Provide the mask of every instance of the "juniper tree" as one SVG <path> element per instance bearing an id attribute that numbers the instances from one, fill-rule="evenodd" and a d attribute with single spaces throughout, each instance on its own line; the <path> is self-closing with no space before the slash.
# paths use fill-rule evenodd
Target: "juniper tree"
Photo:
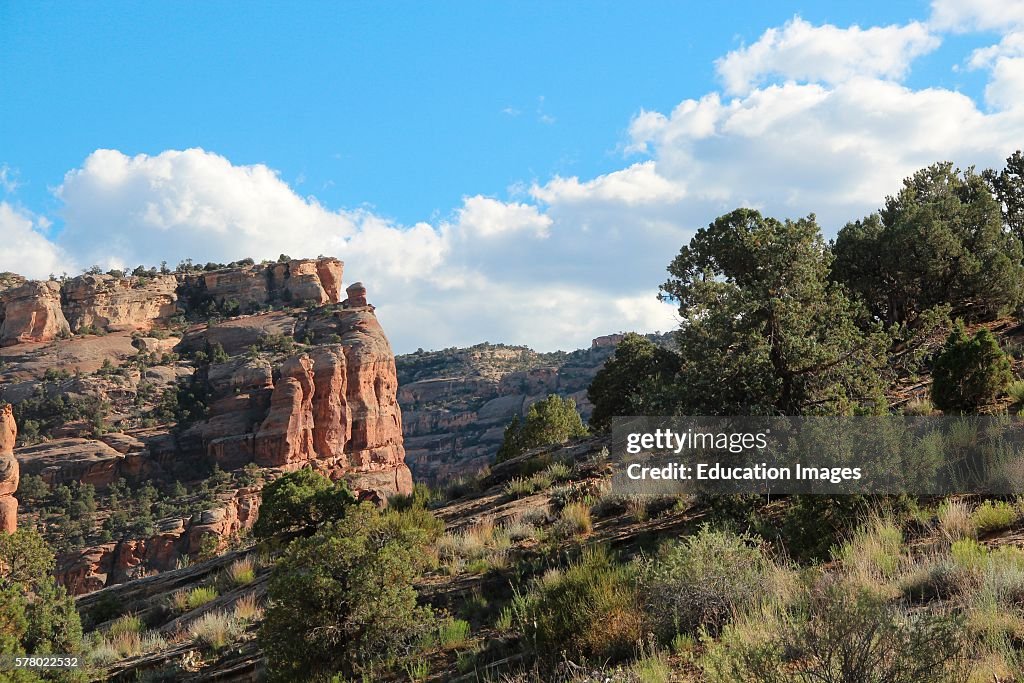
<path id="1" fill-rule="evenodd" d="M 849 412 L 863 406 L 881 407 L 882 375 L 887 338 L 876 325 L 870 325 L 862 308 L 829 278 L 832 257 L 813 215 L 794 221 L 780 221 L 750 209 L 737 209 L 699 231 L 668 267 L 671 278 L 661 286 L 661 298 L 677 303 L 682 325 L 676 336 L 681 363 L 675 394 L 676 410 L 684 414 L 829 414 Z"/>

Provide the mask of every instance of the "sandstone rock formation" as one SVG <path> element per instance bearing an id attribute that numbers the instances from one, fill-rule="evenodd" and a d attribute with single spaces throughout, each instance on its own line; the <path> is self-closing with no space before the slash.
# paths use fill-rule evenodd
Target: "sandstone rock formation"
<path id="1" fill-rule="evenodd" d="M 19 465 L 13 454 L 17 431 L 11 405 L 7 404 L 0 411 L 0 532 L 14 533 L 17 526 L 17 517 L 18 503 L 13 494 L 17 491 L 19 483 Z"/>
<path id="2" fill-rule="evenodd" d="M 48 485 L 55 486 L 76 482 L 87 483 L 99 488 L 104 488 L 121 476 L 121 468 L 125 455 L 103 441 L 81 438 L 65 438 L 50 440 L 36 445 L 19 448 L 18 458 L 25 473 L 40 476 Z"/>
<path id="3" fill-rule="evenodd" d="M 252 313 L 276 303 L 296 306 L 334 304 L 340 303 L 343 263 L 336 258 L 323 257 L 315 259 L 297 259 L 275 264 L 255 264 L 205 272 L 119 277 L 104 273 L 82 275 L 60 283 L 53 281 L 31 281 L 9 274 L 0 279 L 0 347 L 28 342 L 49 342 L 66 333 L 89 329 L 111 332 L 145 330 L 165 325 L 180 312 L 209 312 L 211 305 L 220 307 L 221 312 Z"/>
<path id="4" fill-rule="evenodd" d="M 313 362 L 307 354 L 289 359 L 281 368 L 281 377 L 274 386 L 269 412 L 255 436 L 254 462 L 263 467 L 278 467 L 310 459 L 313 455 L 313 414 L 312 407 L 314 388 Z"/>
<path id="5" fill-rule="evenodd" d="M 31 281 L 0 293 L 0 319 L 0 346 L 7 346 L 27 342 L 42 342 L 51 341 L 62 335 L 70 332 L 70 327 L 61 308 L 61 292 L 60 283 L 52 281 Z"/>
<path id="6" fill-rule="evenodd" d="M 77 594 L 173 567 L 182 556 L 194 556 L 213 539 L 222 548 L 233 533 L 251 526 L 257 514 L 261 485 L 289 471 L 308 466 L 334 479 L 345 479 L 363 500 L 385 501 L 392 493 L 412 491 L 411 473 L 406 466 L 394 355 L 360 283 L 342 293 L 342 262 L 330 257 L 136 279 L 90 274 L 60 283 L 15 282 L 0 291 L 0 322 L 13 334 L 11 346 L 0 349 L 0 400 L 62 399 L 73 408 L 36 424 L 43 441 L 17 449 L 17 457 L 0 458 L 0 522 L 13 528 L 18 467 L 52 485 L 93 484 L 100 507 L 96 522 L 106 523 L 105 488 L 123 478 L 133 489 L 152 482 L 166 495 L 170 482 L 180 482 L 186 491 L 150 507 L 153 515 L 173 515 L 157 521 L 147 537 L 137 537 L 143 527 L 118 524 L 111 543 L 96 524 L 81 535 L 92 547 L 59 556 L 60 576 Z M 216 507 L 188 518 L 198 497 L 212 494 L 200 482 L 215 464 L 219 469 Z M 184 312 L 195 322 L 178 337 L 164 332 L 139 335 L 137 331 L 178 323 L 170 319 Z M 18 344 L 90 326 L 106 334 L 81 334 L 58 344 Z M 33 498 L 21 513 L 37 526 L 41 518 Z M 96 420 L 119 429 L 95 437 Z M 223 347 L 225 353 L 201 353 L 213 346 Z M 239 311 L 241 301 L 252 306 L 253 312 Z M 256 474 L 247 465 L 265 468 Z"/>
<path id="7" fill-rule="evenodd" d="M 72 330 L 76 332 L 84 327 L 88 327 L 108 331 L 147 330 L 156 325 L 166 324 L 177 312 L 177 278 L 173 275 L 158 275 L 154 277 L 135 277 L 119 278 L 106 274 L 88 274 L 68 280 L 63 286 L 64 311 Z"/>
<path id="8" fill-rule="evenodd" d="M 360 307 L 368 305 L 366 297 L 367 291 L 362 282 L 355 282 L 346 289 L 347 298 L 341 303 L 346 307 Z"/>
<path id="9" fill-rule="evenodd" d="M 222 549 L 233 535 L 251 528 L 257 518 L 261 497 L 259 491 L 246 488 L 237 491 L 220 506 L 206 510 L 192 518 L 172 518 L 161 520 L 154 535 L 146 538 L 117 541 L 89 547 L 59 556 L 56 577 L 73 595 L 82 595 L 114 584 L 139 578 L 153 572 L 173 569 L 181 558 L 194 556 L 200 552 L 207 537 L 213 537 L 215 546 Z"/>
<path id="10" fill-rule="evenodd" d="M 239 311 L 243 313 L 255 311 L 275 301 L 297 305 L 310 304 L 318 305 L 339 303 L 344 263 L 335 258 L 322 257 L 317 259 L 298 259 L 267 265 L 256 264 L 251 266 L 207 272 L 197 276 L 187 275 L 182 277 L 182 283 L 193 302 L 208 299 L 218 305 L 237 304 Z"/>

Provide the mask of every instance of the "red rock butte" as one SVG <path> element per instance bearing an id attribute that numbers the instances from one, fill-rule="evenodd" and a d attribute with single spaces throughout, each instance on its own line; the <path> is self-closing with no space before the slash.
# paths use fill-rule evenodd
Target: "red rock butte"
<path id="1" fill-rule="evenodd" d="M 91 273 L 61 281 L 33 282 L 7 273 L 0 286 L 0 356 L 9 361 L 0 388 L 0 400 L 15 404 L 36 394 L 45 371 L 82 371 L 63 381 L 58 390 L 126 406 L 142 382 L 159 382 L 165 393 L 186 383 L 202 384 L 205 408 L 200 419 L 180 425 L 172 421 L 145 427 L 131 408 L 121 410 L 120 431 L 94 436 L 87 426 L 66 425 L 43 441 L 14 451 L 16 430 L 10 404 L 0 411 L 0 529 L 15 530 L 19 468 L 53 486 L 81 482 L 103 488 L 124 477 L 137 486 L 147 481 L 174 481 L 180 468 L 201 472 L 215 465 L 230 472 L 254 463 L 268 479 L 306 466 L 348 484 L 363 498 L 379 500 L 412 490 L 412 476 L 406 465 L 395 357 L 361 282 L 343 289 L 343 262 L 325 257 L 258 264 L 248 260 L 228 267 L 192 268 L 184 272 L 137 271 L 137 275 Z M 231 535 L 253 526 L 261 499 L 259 486 L 238 488 L 198 516 L 158 520 L 154 536 L 105 543 L 68 554 L 58 559 L 58 577 L 77 595 L 172 566 L 182 556 L 196 557 L 211 534 L 222 548 Z M 172 354 L 175 360 L 144 368 L 145 378 L 128 379 L 134 359 Z M 127 373 L 108 380 L 98 366 L 112 359 Z M 224 349 L 213 358 L 211 348 Z"/>

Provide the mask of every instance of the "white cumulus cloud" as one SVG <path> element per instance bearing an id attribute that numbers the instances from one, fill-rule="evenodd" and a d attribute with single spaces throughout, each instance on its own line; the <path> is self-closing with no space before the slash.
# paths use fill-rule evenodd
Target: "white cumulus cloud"
<path id="1" fill-rule="evenodd" d="M 212 152 L 196 149 L 130 157 L 115 150 L 98 150 L 67 175 L 58 190 L 64 227 L 56 241 L 47 241 L 42 219 L 0 203 L 0 229 L 12 247 L 0 243 L 0 267 L 38 274 L 69 269 L 66 253 L 80 265 L 133 265 L 192 258 L 200 261 L 330 254 L 346 260 L 346 281 L 363 280 L 397 351 L 471 344 L 484 340 L 529 344 L 541 349 L 585 347 L 593 336 L 623 330 L 669 330 L 677 325 L 672 307 L 655 300 L 666 266 L 697 229 L 738 206 L 750 206 L 780 218 L 816 214 L 828 237 L 846 222 L 873 211 L 915 170 L 938 161 L 998 168 L 1024 137 L 1024 44 L 1016 34 L 1015 5 L 1000 18 L 992 5 L 936 0 L 930 22 L 878 27 L 815 26 L 799 18 L 764 33 L 755 44 L 727 53 L 717 64 L 724 90 L 680 95 L 679 104 L 667 111 L 639 110 L 628 126 L 625 158 L 593 176 L 553 176 L 510 192 L 515 200 L 473 194 L 473 187 L 443 220 L 402 225 L 365 210 L 334 209 L 299 193 L 267 165 L 238 165 Z M 934 30 L 1002 30 L 994 45 L 963 56 L 963 63 L 987 73 L 986 110 L 965 94 L 938 87 L 912 88 L 901 83 L 915 59 L 939 44 Z"/>
<path id="2" fill-rule="evenodd" d="M 14 272 L 34 279 L 45 279 L 51 274 L 58 275 L 65 271 L 74 271 L 76 267 L 74 260 L 57 247 L 46 235 L 48 221 L 4 201 L 0 201 L 0 271 Z"/>
<path id="3" fill-rule="evenodd" d="M 715 63 L 728 93 L 743 95 L 773 76 L 786 80 L 836 84 L 853 77 L 873 77 L 897 80 L 905 76 L 912 60 L 935 49 L 940 42 L 923 23 L 913 22 L 903 26 L 872 27 L 864 29 L 857 26 L 842 28 L 827 24 L 818 27 L 796 16 L 780 28 L 770 28 L 752 45 L 730 52 Z"/>

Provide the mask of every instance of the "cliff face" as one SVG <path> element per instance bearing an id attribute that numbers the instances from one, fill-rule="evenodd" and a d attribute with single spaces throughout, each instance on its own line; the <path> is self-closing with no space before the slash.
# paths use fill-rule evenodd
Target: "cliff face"
<path id="1" fill-rule="evenodd" d="M 6 405 L 0 411 L 0 532 L 13 533 L 16 529 L 17 521 L 18 501 L 13 497 L 19 486 L 19 465 L 13 453 L 16 439 L 17 431 L 11 405 Z"/>
<path id="2" fill-rule="evenodd" d="M 3 292 L 0 297 L 0 345 L 8 346 L 26 342 L 41 342 L 50 341 L 71 331 L 61 307 L 60 284 L 54 281 L 39 282 L 31 281 Z"/>
<path id="3" fill-rule="evenodd" d="M 147 330 L 156 325 L 165 325 L 177 312 L 177 278 L 173 275 L 161 275 L 151 278 L 130 277 L 118 278 L 105 274 L 90 274 L 68 280 L 62 288 L 63 308 L 72 331 L 77 332 L 85 327 L 108 331 Z"/>
<path id="4" fill-rule="evenodd" d="M 307 464 L 336 479 L 345 477 L 355 489 L 372 490 L 383 496 L 411 491 L 411 476 L 405 464 L 401 411 L 397 399 L 397 375 L 393 353 L 370 305 L 353 308 L 339 308 L 299 322 L 298 335 L 318 341 L 330 341 L 284 359 L 276 369 L 234 360 L 210 368 L 211 416 L 189 431 L 205 445 L 211 459 L 226 467 L 237 467 L 251 461 L 263 468 L 292 469 Z"/>

